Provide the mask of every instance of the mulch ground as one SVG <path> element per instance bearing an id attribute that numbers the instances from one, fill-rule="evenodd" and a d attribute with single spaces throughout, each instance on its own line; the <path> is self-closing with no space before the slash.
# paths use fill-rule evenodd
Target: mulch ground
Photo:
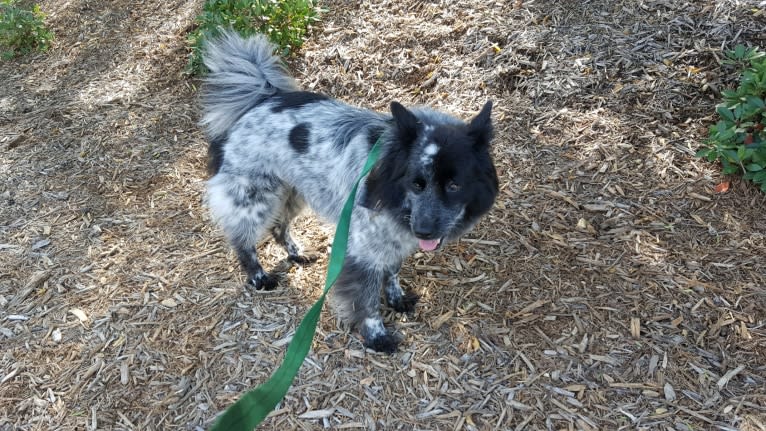
<path id="1" fill-rule="evenodd" d="M 665 1 L 435 1 L 323 2 L 324 12 L 303 49 L 288 63 L 304 87 L 381 111 L 392 101 L 430 105 L 468 119 L 489 98 L 496 103 L 494 153 L 502 189 L 495 208 L 469 236 L 438 254 L 416 254 L 405 265 L 402 284 L 423 296 L 414 316 L 386 314 L 405 338 L 399 352 L 390 356 L 370 352 L 325 309 L 312 350 L 292 388 L 262 429 L 535 430 L 539 429 L 766 430 L 766 196 L 735 177 L 728 192 L 714 193 L 714 186 L 724 180 L 717 166 L 693 157 L 712 122 L 720 91 L 736 84 L 737 71 L 720 63 L 724 52 L 738 43 L 766 47 L 766 3 L 740 0 Z M 276 293 L 247 291 L 236 260 L 201 203 L 205 180 L 206 145 L 199 128 L 198 81 L 184 75 L 187 37 L 202 1 L 41 1 L 56 39 L 51 51 L 0 64 L 0 430 L 202 430 L 247 389 L 264 381 L 278 365 L 299 320 L 321 291 L 328 256 L 309 268 L 284 265 L 284 252 L 268 241 L 262 246 L 265 263 L 286 273 Z M 308 214 L 299 219 L 295 231 L 305 245 L 327 250 L 333 231 Z"/>

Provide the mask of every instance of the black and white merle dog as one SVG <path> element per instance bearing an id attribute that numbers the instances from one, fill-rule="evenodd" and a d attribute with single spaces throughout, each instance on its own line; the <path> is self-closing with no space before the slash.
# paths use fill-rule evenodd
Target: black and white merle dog
<path id="1" fill-rule="evenodd" d="M 341 321 L 359 329 L 366 346 L 381 352 L 395 352 L 399 337 L 385 329 L 379 308 L 381 287 L 389 306 L 400 312 L 412 312 L 418 296 L 404 293 L 397 279 L 402 261 L 417 249 L 433 251 L 471 229 L 492 206 L 498 191 L 498 181 L 489 150 L 492 131 L 490 102 L 468 123 L 426 108 L 408 108 L 392 101 L 390 115 L 353 107 L 323 95 L 300 90 L 274 54 L 274 48 L 263 35 L 245 39 L 230 31 L 207 44 L 203 61 L 210 71 L 205 81 L 203 124 L 209 140 L 210 178 L 206 202 L 237 253 L 249 283 L 257 289 L 275 289 L 278 280 L 263 269 L 256 254 L 256 243 L 269 233 L 286 249 L 290 261 L 307 264 L 315 257 L 304 254 L 288 233 L 290 222 L 306 204 L 325 220 L 335 222 L 373 144 L 380 140 L 383 149 L 379 161 L 361 185 L 353 211 L 347 255 L 343 270 L 333 290 L 332 302 Z"/>

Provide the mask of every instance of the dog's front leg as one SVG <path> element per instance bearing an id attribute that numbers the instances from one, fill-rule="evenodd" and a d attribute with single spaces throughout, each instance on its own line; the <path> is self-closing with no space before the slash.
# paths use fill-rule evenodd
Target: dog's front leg
<path id="1" fill-rule="evenodd" d="M 401 266 L 400 264 L 385 273 L 384 290 L 387 304 L 396 311 L 402 313 L 411 313 L 415 311 L 415 306 L 419 299 L 419 295 L 409 292 L 404 292 L 398 281 L 398 274 Z"/>
<path id="2" fill-rule="evenodd" d="M 365 346 L 379 352 L 394 353 L 401 339 L 385 328 L 380 312 L 380 292 L 382 284 L 387 278 L 387 273 L 378 267 L 348 254 L 345 260 L 343 269 L 333 288 L 333 305 L 341 321 L 353 327 L 358 329 L 364 340 Z"/>

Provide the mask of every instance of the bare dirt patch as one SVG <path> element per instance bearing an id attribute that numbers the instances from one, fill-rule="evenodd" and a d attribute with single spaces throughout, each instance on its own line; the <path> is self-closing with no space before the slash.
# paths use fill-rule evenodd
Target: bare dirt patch
<path id="1" fill-rule="evenodd" d="M 752 1 L 461 1 L 332 2 L 302 52 L 289 63 L 305 87 L 383 111 L 391 100 L 430 105 L 467 117 L 493 98 L 497 131 L 494 152 L 503 189 L 494 210 L 468 238 L 438 254 L 415 255 L 403 269 L 403 283 L 424 297 L 414 317 L 389 314 L 406 338 L 399 353 L 389 356 L 370 353 L 325 310 L 313 348 L 291 391 L 263 429 L 361 428 L 366 429 L 766 429 L 766 272 L 766 198 L 749 185 L 735 180 L 729 193 L 715 194 L 712 187 L 722 179 L 715 167 L 692 157 L 712 120 L 718 92 L 737 78 L 719 64 L 723 51 L 738 43 L 766 46 L 764 6 Z M 243 392 L 265 380 L 278 365 L 291 334 L 321 288 L 327 256 L 311 267 L 284 267 L 286 276 L 277 293 L 259 294 L 245 290 L 237 263 L 201 204 L 205 175 L 206 144 L 198 128 L 197 81 L 184 77 L 185 40 L 201 1 L 144 2 L 42 1 L 57 39 L 51 51 L 0 65 L 0 429 L 204 429 Z M 305 215 L 295 231 L 307 246 L 326 250 L 333 231 Z M 267 266 L 282 265 L 283 252 L 268 242 L 263 247 Z"/>

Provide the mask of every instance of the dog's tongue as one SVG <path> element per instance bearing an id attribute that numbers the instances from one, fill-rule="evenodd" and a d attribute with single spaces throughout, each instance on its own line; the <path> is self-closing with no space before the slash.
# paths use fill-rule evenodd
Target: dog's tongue
<path id="1" fill-rule="evenodd" d="M 427 251 L 431 251 L 435 250 L 438 246 L 439 245 L 439 241 L 438 239 L 434 240 L 427 240 L 419 239 L 419 246 L 422 250 Z"/>

